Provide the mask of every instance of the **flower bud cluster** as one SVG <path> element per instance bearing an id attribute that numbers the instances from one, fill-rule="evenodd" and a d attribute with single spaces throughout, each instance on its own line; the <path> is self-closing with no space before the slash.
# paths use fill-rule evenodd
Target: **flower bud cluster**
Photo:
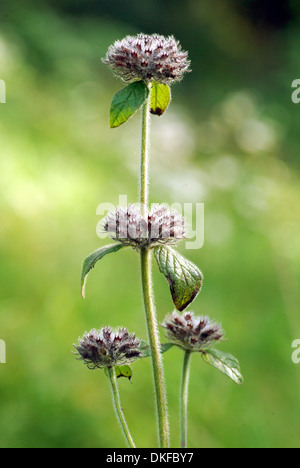
<path id="1" fill-rule="evenodd" d="M 103 223 L 103 230 L 113 239 L 121 243 L 125 246 L 130 246 L 138 250 L 144 248 L 154 247 L 161 244 L 168 245 L 175 245 L 181 240 L 185 238 L 185 223 L 184 218 L 175 211 L 171 211 L 166 207 L 162 205 L 154 205 L 146 216 L 142 216 L 140 209 L 134 205 L 130 205 L 125 208 L 118 207 L 115 211 L 108 214 Z"/>
<path id="2" fill-rule="evenodd" d="M 78 340 L 79 344 L 74 346 L 80 359 L 91 369 L 128 365 L 144 355 L 143 354 L 140 348 L 141 341 L 137 339 L 134 334 L 130 334 L 126 328 L 120 328 L 116 331 L 114 331 L 109 327 L 105 327 L 98 331 L 94 329 L 89 332 L 84 334 L 83 338 Z"/>
<path id="3" fill-rule="evenodd" d="M 175 82 L 181 81 L 185 72 L 189 71 L 190 63 L 187 52 L 183 51 L 178 41 L 172 36 L 166 37 L 156 34 L 148 35 L 140 34 L 137 36 L 126 36 L 122 41 L 117 41 L 109 47 L 106 57 L 102 61 L 111 67 L 114 74 L 125 82 L 129 83 L 140 80 L 147 82 L 153 81 L 163 84 L 171 84 Z"/>
<path id="4" fill-rule="evenodd" d="M 207 316 L 195 317 L 193 312 L 187 312 L 182 315 L 175 310 L 170 317 L 169 315 L 165 320 L 162 325 L 166 330 L 166 335 L 171 342 L 187 351 L 196 352 L 202 351 L 206 349 L 216 342 L 222 340 L 224 333 L 222 330 L 220 325 L 213 322 Z"/>

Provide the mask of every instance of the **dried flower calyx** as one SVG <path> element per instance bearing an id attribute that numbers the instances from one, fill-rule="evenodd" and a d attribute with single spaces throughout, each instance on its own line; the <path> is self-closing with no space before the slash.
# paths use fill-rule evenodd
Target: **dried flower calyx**
<path id="1" fill-rule="evenodd" d="M 214 343 L 221 340 L 224 336 L 224 333 L 220 325 L 213 322 L 207 316 L 195 317 L 193 312 L 187 312 L 182 315 L 175 311 L 163 321 L 162 326 L 167 330 L 166 335 L 171 342 L 187 351 L 195 352 L 199 352 L 203 351 L 209 347 Z"/>
<path id="2" fill-rule="evenodd" d="M 181 240 L 185 238 L 185 223 L 184 218 L 175 211 L 170 211 L 166 206 L 160 205 L 153 205 L 151 209 L 146 216 L 142 216 L 140 209 L 134 205 L 130 205 L 125 208 L 118 207 L 115 211 L 108 214 L 104 221 L 103 228 L 112 239 L 121 243 L 125 246 L 130 246 L 138 250 L 144 248 L 154 247 L 161 244 L 168 245 L 175 245 Z"/>
<path id="3" fill-rule="evenodd" d="M 178 41 L 172 36 L 166 37 L 156 34 L 150 35 L 140 34 L 137 36 L 126 36 L 122 41 L 117 41 L 109 48 L 105 58 L 101 60 L 111 67 L 115 75 L 128 83 L 140 80 L 147 82 L 153 81 L 164 84 L 171 84 L 182 80 L 183 76 L 189 69 L 190 63 L 187 52 L 183 51 Z"/>
<path id="4" fill-rule="evenodd" d="M 91 369 L 128 365 L 143 356 L 142 350 L 140 349 L 141 341 L 136 338 L 134 334 L 130 334 L 126 328 L 120 328 L 116 331 L 114 331 L 109 327 L 105 327 L 98 331 L 94 329 L 89 332 L 84 334 L 83 338 L 78 340 L 79 344 L 74 346 L 80 359 Z"/>

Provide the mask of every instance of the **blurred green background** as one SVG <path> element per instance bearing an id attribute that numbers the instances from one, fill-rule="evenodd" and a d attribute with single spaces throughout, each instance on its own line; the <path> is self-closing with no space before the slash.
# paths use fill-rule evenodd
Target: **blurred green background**
<path id="1" fill-rule="evenodd" d="M 292 81 L 300 77 L 300 8 L 298 0 L 272 3 L 262 0 L 113 0 L 51 0 L 40 2 L 3 0 L 0 9 L 0 78 L 6 81 L 6 104 L 0 104 L 1 155 L 0 160 L 1 219 L 0 228 L 0 338 L 6 342 L 7 363 L 0 365 L 0 447 L 121 447 L 125 445 L 112 409 L 108 382 L 103 372 L 91 372 L 72 356 L 72 345 L 87 329 L 123 325 L 145 340 L 146 335 L 141 295 L 138 256 L 129 248 L 104 259 L 89 277 L 86 300 L 81 299 L 79 282 L 82 260 L 91 252 L 107 242 L 96 237 L 97 207 L 102 202 L 117 204 L 119 195 L 127 194 L 129 202 L 136 202 L 140 136 L 140 120 L 138 114 L 118 130 L 109 130 L 108 115 L 112 95 L 123 86 L 100 61 L 110 44 L 128 34 L 147 33 L 174 34 L 191 57 L 193 73 L 188 74 L 182 83 L 173 86 L 173 102 L 164 117 L 152 117 L 151 202 L 205 202 L 205 246 L 200 250 L 179 249 L 202 269 L 205 276 L 203 290 L 191 307 L 197 315 L 206 314 L 222 323 L 228 340 L 219 347 L 239 358 L 246 383 L 241 388 L 202 362 L 199 355 L 193 355 L 189 404 L 189 447 L 300 447 L 300 365 L 292 364 L 292 340 L 299 339 L 300 177 L 300 107 L 291 102 Z M 121 400 L 138 447 L 156 447 L 156 440 L 150 360 L 135 362 L 133 382 L 120 381 Z M 182 353 L 174 348 L 164 356 L 173 447 L 179 447 L 178 400 Z M 160 321 L 173 309 L 167 283 L 162 275 L 154 268 L 156 302 Z"/>

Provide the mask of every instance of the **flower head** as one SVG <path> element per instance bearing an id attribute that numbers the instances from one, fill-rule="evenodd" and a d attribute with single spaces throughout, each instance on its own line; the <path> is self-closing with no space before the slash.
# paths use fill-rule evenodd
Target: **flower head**
<path id="1" fill-rule="evenodd" d="M 175 310 L 170 317 L 169 315 L 165 320 L 162 325 L 167 331 L 166 334 L 171 342 L 187 351 L 201 352 L 211 346 L 214 342 L 222 340 L 224 333 L 220 325 L 213 322 L 207 317 L 195 317 L 193 312 L 187 312 L 182 315 Z"/>
<path id="2" fill-rule="evenodd" d="M 82 359 L 89 369 L 103 368 L 108 367 L 127 365 L 142 357 L 143 354 L 140 348 L 141 341 L 137 339 L 134 334 L 130 335 L 126 328 L 120 328 L 116 331 L 114 331 L 109 327 L 105 327 L 98 331 L 94 329 L 89 332 L 84 334 L 83 338 L 78 340 L 79 344 L 74 346 L 81 361 Z"/>
<path id="3" fill-rule="evenodd" d="M 166 207 L 162 205 L 154 205 L 145 217 L 142 215 L 140 210 L 134 205 L 130 205 L 125 208 L 118 207 L 115 211 L 108 214 L 104 221 L 103 227 L 104 231 L 108 233 L 111 238 L 121 243 L 125 246 L 130 246 L 137 249 L 152 247 L 156 246 L 160 244 L 175 245 L 179 241 L 185 238 L 185 225 L 184 218 L 175 211 L 171 211 Z"/>
<path id="4" fill-rule="evenodd" d="M 183 51 L 178 41 L 172 36 L 166 37 L 156 34 L 150 35 L 140 34 L 137 36 L 127 36 L 121 41 L 117 41 L 109 48 L 105 58 L 101 61 L 111 67 L 115 75 L 119 77 L 125 82 L 133 82 L 138 80 L 142 80 L 148 82 L 153 81 L 165 84 L 181 81 L 185 72 L 189 71 L 190 63 L 187 52 Z"/>

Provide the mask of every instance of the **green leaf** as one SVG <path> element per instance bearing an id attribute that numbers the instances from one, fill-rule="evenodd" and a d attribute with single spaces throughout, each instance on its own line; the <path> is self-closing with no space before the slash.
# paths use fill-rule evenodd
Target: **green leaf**
<path id="1" fill-rule="evenodd" d="M 171 91 L 169 85 L 157 83 L 152 84 L 151 92 L 150 105 L 151 105 L 150 112 L 155 115 L 161 116 L 165 112 L 168 107 L 171 100 Z"/>
<path id="2" fill-rule="evenodd" d="M 142 350 L 143 354 L 142 358 L 143 357 L 147 357 L 151 356 L 151 349 L 149 343 L 143 340 L 141 342 L 140 349 Z M 161 351 L 162 354 L 166 352 L 172 347 L 174 346 L 174 344 L 169 342 L 167 343 L 163 343 L 160 345 Z"/>
<path id="3" fill-rule="evenodd" d="M 202 357 L 205 362 L 210 365 L 214 367 L 227 376 L 232 380 L 239 385 L 243 383 L 243 377 L 240 370 L 240 366 L 238 360 L 233 356 L 227 353 L 222 352 L 216 349 L 208 349 L 202 352 Z"/>
<path id="4" fill-rule="evenodd" d="M 127 86 L 120 91 L 114 95 L 111 106 L 110 113 L 110 127 L 114 128 L 118 127 L 124 123 L 143 105 L 147 98 L 149 94 L 149 90 L 146 84 L 142 81 L 138 81 L 131 84 Z"/>
<path id="5" fill-rule="evenodd" d="M 131 380 L 133 373 L 133 372 L 130 366 L 126 365 L 122 366 L 116 366 L 115 369 L 116 374 L 116 378 L 120 378 L 124 377 L 129 379 L 130 380 Z"/>
<path id="6" fill-rule="evenodd" d="M 164 275 L 169 283 L 173 302 L 177 310 L 182 311 L 193 301 L 201 289 L 203 280 L 203 276 L 200 270 L 191 262 L 170 247 L 163 246 L 155 248 L 155 256 L 160 270 Z"/>
<path id="7" fill-rule="evenodd" d="M 81 280 L 81 286 L 82 296 L 85 297 L 85 289 L 88 273 L 89 275 L 90 270 L 94 268 L 96 263 L 106 255 L 113 252 L 116 252 L 122 248 L 124 246 L 121 244 L 111 244 L 100 248 L 87 257 L 84 262 L 82 267 Z"/>
<path id="8" fill-rule="evenodd" d="M 116 376 L 117 379 L 122 377 L 127 378 L 128 378 L 130 381 L 133 375 L 133 372 L 130 366 L 126 365 L 122 366 L 115 366 L 114 368 Z M 107 367 L 105 367 L 104 371 L 106 376 L 109 377 Z"/>

